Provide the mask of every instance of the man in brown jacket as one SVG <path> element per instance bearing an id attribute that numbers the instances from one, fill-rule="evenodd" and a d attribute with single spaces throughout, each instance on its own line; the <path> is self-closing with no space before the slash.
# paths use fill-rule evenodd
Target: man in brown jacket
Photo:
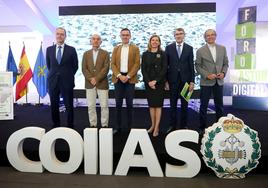
<path id="1" fill-rule="evenodd" d="M 122 43 L 114 48 L 112 55 L 111 66 L 113 74 L 112 77 L 112 81 L 115 87 L 115 92 L 116 108 L 117 126 L 115 130 L 114 129 L 114 134 L 120 132 L 122 123 L 121 119 L 121 113 L 122 109 L 123 99 L 124 97 L 126 99 L 127 111 L 127 120 L 128 118 L 127 124 L 130 129 L 132 125 L 132 115 L 133 101 L 135 89 L 135 85 L 138 81 L 137 76 L 137 72 L 140 67 L 140 57 L 139 48 L 133 44 L 128 44 L 131 37 L 131 33 L 129 29 L 125 28 L 121 30 L 120 35 Z"/>
<path id="2" fill-rule="evenodd" d="M 92 34 L 91 41 L 92 49 L 85 52 L 83 56 L 82 65 L 82 71 L 85 77 L 85 84 L 86 92 L 88 107 L 88 113 L 89 117 L 90 127 L 97 127 L 96 101 L 97 95 L 99 99 L 101 108 L 101 123 L 102 127 L 108 127 L 109 118 L 108 99 L 108 93 L 109 89 L 107 76 L 109 69 L 109 56 L 108 52 L 100 48 L 102 41 L 100 35 L 96 34 Z"/>

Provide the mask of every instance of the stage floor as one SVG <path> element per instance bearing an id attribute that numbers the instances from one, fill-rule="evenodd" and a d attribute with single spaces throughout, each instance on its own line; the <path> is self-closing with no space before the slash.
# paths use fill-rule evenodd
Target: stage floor
<path id="1" fill-rule="evenodd" d="M 44 128 L 47 131 L 51 130 L 52 126 L 50 118 L 50 110 L 49 106 L 15 105 L 15 120 L 0 121 L 0 166 L 10 166 L 10 165 L 7 159 L 5 150 L 7 141 L 10 135 L 17 130 L 29 126 L 36 126 Z M 245 124 L 259 132 L 259 137 L 261 144 L 262 156 L 259 166 L 253 171 L 263 173 L 268 173 L 268 169 L 264 169 L 268 164 L 268 128 L 267 124 L 268 120 L 268 112 L 260 111 L 244 110 L 234 109 L 230 106 L 225 106 L 225 113 L 231 113 L 245 122 Z M 150 137 L 162 167 L 168 162 L 172 164 L 182 164 L 167 155 L 164 147 L 165 133 L 168 127 L 169 117 L 169 109 L 164 107 L 160 127 L 161 129 L 159 137 Z M 133 128 L 149 128 L 150 120 L 148 108 L 141 107 L 143 108 L 134 108 L 133 119 L 134 119 Z M 86 107 L 77 107 L 75 110 L 75 122 L 74 129 L 82 135 L 85 128 L 89 127 L 87 109 Z M 114 157 L 114 163 L 117 164 L 127 138 L 129 129 L 125 128 L 122 133 L 114 135 L 113 141 Z M 38 142 L 32 139 L 26 140 L 24 145 L 24 149 L 26 156 L 33 160 L 39 160 L 38 151 Z M 56 153 L 60 160 L 64 161 L 69 159 L 68 145 L 63 141 L 59 140 L 56 144 Z M 189 129 L 197 130 L 198 124 L 198 113 L 190 108 L 189 110 Z M 115 127 L 115 107 L 110 108 L 110 114 L 109 127 Z M 189 143 L 183 144 L 196 151 L 201 157 L 200 148 L 200 141 L 199 144 Z M 208 114 L 208 121 L 211 125 L 215 120 L 215 114 Z M 214 173 L 203 164 L 202 162 L 202 172 L 207 172 Z M 64 112 L 62 112 L 62 122 L 65 123 Z M 124 108 L 122 114 L 126 113 Z M 126 122 L 125 117 L 122 122 Z M 98 107 L 98 114 L 100 110 Z"/>
<path id="2" fill-rule="evenodd" d="M 133 188 L 171 188 L 175 187 L 188 188 L 207 188 L 211 187 L 224 188 L 252 188 L 256 187 L 261 188 L 266 188 L 268 184 L 268 174 L 249 174 L 245 179 L 241 180 L 232 180 L 220 179 L 216 177 L 213 173 L 208 174 L 206 173 L 200 173 L 195 177 L 190 179 L 180 178 L 169 178 L 165 177 L 161 178 L 150 178 L 146 172 L 141 172 L 133 171 L 126 176 L 112 176 L 90 175 L 84 175 L 82 171 L 78 171 L 74 174 L 66 175 L 58 174 L 54 174 L 47 172 L 41 174 L 33 173 L 21 173 L 10 167 L 0 167 L 0 187 L 3 188 L 73 188 L 86 188 L 90 187 L 101 188 L 105 188 L 109 187 L 116 188 L 126 188 L 124 187 Z"/>

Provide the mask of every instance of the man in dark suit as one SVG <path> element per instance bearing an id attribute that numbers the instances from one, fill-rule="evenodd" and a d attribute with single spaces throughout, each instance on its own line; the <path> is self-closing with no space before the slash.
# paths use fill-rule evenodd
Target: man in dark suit
<path id="1" fill-rule="evenodd" d="M 48 86 L 51 105 L 51 112 L 53 124 L 53 127 L 57 127 L 60 126 L 59 105 L 60 95 L 62 96 L 66 108 L 67 114 L 67 126 L 73 129 L 73 124 L 74 120 L 73 116 L 73 98 L 74 78 L 76 72 L 78 68 L 78 61 L 77 54 L 75 48 L 71 47 L 64 43 L 66 38 L 66 29 L 59 27 L 56 30 L 56 45 L 51 46 L 47 48 L 46 55 L 47 67 L 49 71 L 48 76 Z"/>
<path id="2" fill-rule="evenodd" d="M 168 63 L 167 78 L 168 82 L 166 84 L 166 88 L 169 88 L 170 92 L 170 126 L 167 131 L 168 133 L 176 129 L 177 123 L 177 103 L 179 96 L 181 99 L 181 106 L 180 129 L 187 128 L 187 119 L 188 103 L 185 99 L 181 97 L 180 93 L 186 82 L 190 85 L 189 91 L 193 91 L 194 87 L 194 73 L 193 52 L 193 48 L 189 45 L 184 42 L 185 32 L 183 28 L 177 28 L 174 33 L 174 35 L 176 42 L 171 44 L 166 47 L 167 63 Z"/>
<path id="3" fill-rule="evenodd" d="M 201 79 L 200 84 L 201 88 L 200 93 L 200 125 L 199 129 L 200 133 L 203 133 L 206 127 L 207 119 L 207 109 L 209 101 L 211 94 L 213 94 L 216 111 L 216 120 L 223 116 L 223 90 L 224 78 L 227 72 L 228 68 L 228 59 L 225 47 L 216 43 L 216 31 L 212 29 L 208 29 L 204 34 L 204 38 L 207 44 L 197 50 L 196 57 L 196 64 L 195 62 L 197 72 L 201 75 Z"/>

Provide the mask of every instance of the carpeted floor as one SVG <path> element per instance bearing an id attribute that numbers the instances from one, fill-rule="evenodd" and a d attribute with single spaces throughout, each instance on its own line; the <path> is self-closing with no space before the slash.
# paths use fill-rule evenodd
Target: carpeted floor
<path id="1" fill-rule="evenodd" d="M 200 173 L 195 177 L 190 179 L 180 178 L 169 178 L 165 177 L 159 178 L 154 178 L 150 177 L 143 171 L 133 171 L 127 176 L 112 176 L 90 175 L 84 175 L 82 171 L 79 171 L 73 174 L 67 175 L 58 174 L 54 174 L 46 172 L 41 174 L 29 173 L 21 173 L 10 167 L 0 167 L 0 187 L 3 188 L 86 188 L 90 187 L 99 188 L 138 188 L 171 188 L 175 187 L 186 188 L 211 188 L 215 187 L 220 188 L 256 188 L 254 187 L 262 188 L 266 188 L 268 185 L 268 174 L 249 174 L 245 179 L 239 180 L 232 180 L 220 179 L 216 177 L 213 173 Z"/>

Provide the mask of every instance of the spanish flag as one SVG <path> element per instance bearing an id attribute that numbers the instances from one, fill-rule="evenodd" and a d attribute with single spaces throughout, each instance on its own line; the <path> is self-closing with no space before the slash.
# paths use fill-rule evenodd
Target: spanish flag
<path id="1" fill-rule="evenodd" d="M 27 84 L 31 78 L 33 74 L 29 64 L 28 58 L 27 58 L 25 50 L 25 46 L 23 46 L 23 48 L 20 60 L 19 67 L 19 73 L 17 77 L 16 88 L 16 101 L 20 99 L 22 97 L 27 93 Z"/>

